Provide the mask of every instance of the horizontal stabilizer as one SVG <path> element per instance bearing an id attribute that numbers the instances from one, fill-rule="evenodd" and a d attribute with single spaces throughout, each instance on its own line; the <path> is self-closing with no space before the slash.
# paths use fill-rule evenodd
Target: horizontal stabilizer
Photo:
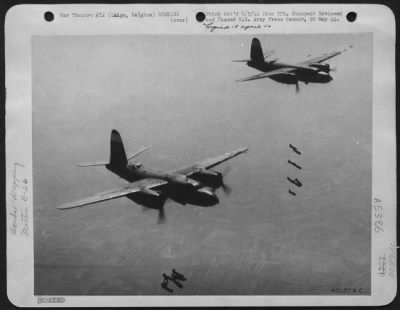
<path id="1" fill-rule="evenodd" d="M 135 153 L 129 156 L 128 159 L 129 160 L 139 155 L 149 149 L 149 147 L 144 147 Z"/>
<path id="2" fill-rule="evenodd" d="M 264 59 L 266 59 L 274 54 L 276 52 L 273 50 L 269 50 L 271 51 L 266 51 L 268 52 L 264 53 Z"/>
<path id="3" fill-rule="evenodd" d="M 270 60 L 269 63 L 271 63 L 271 64 L 276 62 L 280 59 L 278 58 L 274 58 Z"/>
<path id="4" fill-rule="evenodd" d="M 242 60 L 233 60 L 233 62 L 249 62 L 252 60 L 246 59 L 247 60 L 244 59 Z"/>
<path id="5" fill-rule="evenodd" d="M 108 164 L 108 162 L 89 162 L 87 163 L 83 163 L 75 165 L 78 167 L 85 167 L 100 166 L 104 166 Z"/>

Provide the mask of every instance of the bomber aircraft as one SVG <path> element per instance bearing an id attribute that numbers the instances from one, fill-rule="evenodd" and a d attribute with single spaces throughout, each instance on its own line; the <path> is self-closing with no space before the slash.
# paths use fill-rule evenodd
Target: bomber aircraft
<path id="1" fill-rule="evenodd" d="M 129 182 L 126 186 L 103 192 L 90 197 L 73 202 L 61 205 L 56 209 L 71 209 L 122 197 L 125 197 L 147 208 L 159 210 L 159 224 L 165 221 L 164 204 L 168 198 L 183 205 L 188 204 L 206 207 L 213 206 L 219 203 L 219 199 L 215 193 L 216 189 L 221 188 L 228 194 L 231 190 L 223 181 L 224 174 L 210 169 L 228 160 L 248 151 L 247 147 L 243 148 L 221 155 L 203 160 L 186 167 L 171 171 L 164 172 L 146 168 L 140 163 L 136 161 L 130 161 L 135 157 L 147 150 L 147 148 L 143 148 L 127 158 L 120 134 L 116 130 L 112 130 L 111 134 L 110 149 L 110 157 L 109 162 L 95 162 L 77 165 L 80 167 L 104 166 L 110 171 Z"/>
<path id="2" fill-rule="evenodd" d="M 245 62 L 248 66 L 263 72 L 237 81 L 241 82 L 265 78 L 269 78 L 278 82 L 286 84 L 292 84 L 296 85 L 296 92 L 299 92 L 299 81 L 306 83 L 328 83 L 333 79 L 329 72 L 334 71 L 329 64 L 325 63 L 324 62 L 342 53 L 342 51 L 331 52 L 318 57 L 308 59 L 302 62 L 295 64 L 289 64 L 281 62 L 276 58 L 268 60 L 271 55 L 273 55 L 274 51 L 270 51 L 263 55 L 262 47 L 260 42 L 257 38 L 253 38 L 252 41 L 250 53 L 250 59 L 242 60 L 234 60 L 234 62 Z"/>

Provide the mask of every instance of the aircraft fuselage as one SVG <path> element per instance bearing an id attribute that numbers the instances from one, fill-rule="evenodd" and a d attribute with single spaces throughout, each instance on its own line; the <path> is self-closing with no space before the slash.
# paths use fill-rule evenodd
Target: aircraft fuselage
<path id="1" fill-rule="evenodd" d="M 162 193 L 158 196 L 147 193 L 136 193 L 133 195 L 129 195 L 126 197 L 137 203 L 150 208 L 159 209 L 166 199 L 169 198 L 180 204 L 189 204 L 207 207 L 215 205 L 219 203 L 219 198 L 214 194 L 214 189 L 222 185 L 222 178 L 220 184 L 215 184 L 215 188 L 207 184 L 203 184 L 195 180 L 182 175 L 160 171 L 153 169 L 142 167 L 144 166 L 129 165 L 122 167 L 105 166 L 110 171 L 129 182 L 134 182 L 142 179 L 153 178 L 164 180 L 168 182 L 162 189 Z"/>
<path id="2" fill-rule="evenodd" d="M 249 61 L 247 64 L 248 66 L 263 72 L 267 72 L 278 69 L 292 67 L 296 70 L 294 72 L 278 74 L 268 77 L 275 81 L 286 84 L 295 84 L 299 81 L 306 83 L 327 83 L 331 81 L 332 77 L 327 73 L 316 69 L 311 67 L 309 68 L 296 68 L 296 66 L 284 63 L 276 62 L 257 62 Z"/>

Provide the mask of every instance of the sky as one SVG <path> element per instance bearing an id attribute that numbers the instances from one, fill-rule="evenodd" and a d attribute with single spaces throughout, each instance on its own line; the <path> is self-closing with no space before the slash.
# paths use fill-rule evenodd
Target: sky
<path id="1" fill-rule="evenodd" d="M 300 93 L 295 93 L 295 87 L 266 79 L 240 83 L 234 81 L 260 72 L 232 60 L 249 58 L 252 35 L 206 35 L 68 36 L 37 36 L 32 39 L 34 200 L 34 225 L 35 295 L 151 295 L 170 294 L 161 288 L 162 273 L 170 274 L 173 268 L 188 278 L 182 289 L 175 288 L 173 294 L 192 295 L 328 295 L 335 289 L 348 287 L 361 289 L 363 294 L 370 294 L 370 266 L 372 83 L 372 34 L 258 35 L 265 51 L 272 49 L 281 61 L 293 63 L 353 45 L 350 49 L 328 62 L 337 68 L 329 84 L 300 84 Z M 145 212 L 142 207 L 125 198 L 67 211 L 56 210 L 59 205 L 127 184 L 102 167 L 78 168 L 77 163 L 108 159 L 111 129 L 119 130 L 128 153 L 148 145 L 151 149 L 136 158 L 146 166 L 164 170 L 178 168 L 202 159 L 247 146 L 249 152 L 231 160 L 226 182 L 234 189 L 228 198 L 219 190 L 220 203 L 211 209 L 168 202 L 165 207 L 167 223 L 158 225 L 156 209 Z M 304 184 L 300 189 L 288 182 L 287 177 L 297 178 Z M 303 153 L 299 156 L 288 147 L 294 145 Z M 288 163 L 288 159 L 302 166 L 301 171 Z M 215 170 L 223 171 L 227 164 L 223 164 Z M 290 188 L 297 196 L 288 194 Z"/>

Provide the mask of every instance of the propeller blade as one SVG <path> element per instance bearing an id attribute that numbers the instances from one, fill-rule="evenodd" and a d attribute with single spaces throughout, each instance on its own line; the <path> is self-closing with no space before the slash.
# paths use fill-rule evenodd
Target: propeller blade
<path id="1" fill-rule="evenodd" d="M 232 191 L 232 188 L 228 185 L 225 182 L 224 184 L 224 179 L 227 174 L 231 171 L 232 167 L 232 166 L 227 164 L 224 169 L 221 173 L 222 177 L 222 181 L 221 188 L 226 196 L 230 195 Z"/>
<path id="2" fill-rule="evenodd" d="M 221 173 L 224 178 L 232 169 L 232 166 L 228 164 L 227 164 L 224 169 L 222 173 Z"/>
<path id="3" fill-rule="evenodd" d="M 224 183 L 222 183 L 221 187 L 225 195 L 229 196 L 231 194 L 232 190 L 232 188 L 228 185 Z"/>
<path id="4" fill-rule="evenodd" d="M 158 224 L 162 224 L 166 222 L 166 217 L 164 209 L 164 206 L 160 207 L 159 211 L 158 220 Z"/>
<path id="5" fill-rule="evenodd" d="M 297 80 L 295 86 L 296 84 L 296 93 L 299 93 L 300 90 L 299 86 L 299 82 Z"/>

